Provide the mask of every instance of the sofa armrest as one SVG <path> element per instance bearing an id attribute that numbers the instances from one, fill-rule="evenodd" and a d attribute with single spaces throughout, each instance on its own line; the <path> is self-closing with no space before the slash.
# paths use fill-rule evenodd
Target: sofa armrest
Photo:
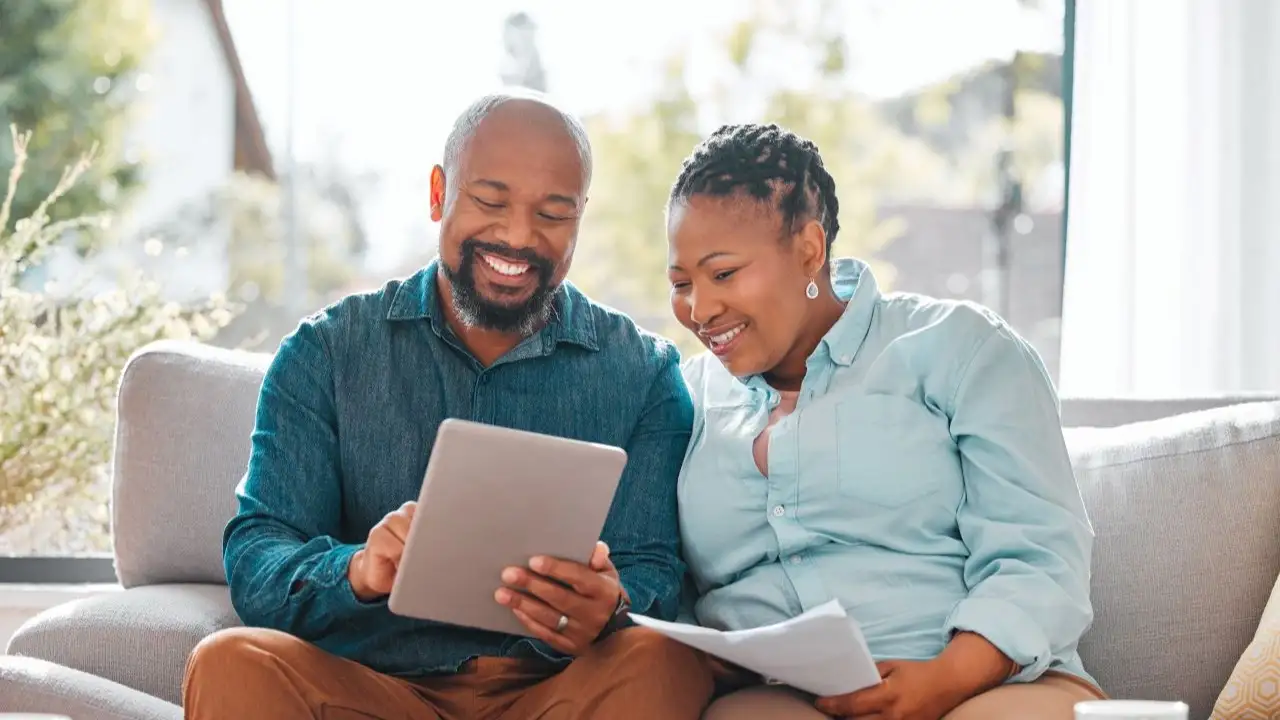
<path id="1" fill-rule="evenodd" d="M 117 405 L 117 425 L 113 458 L 112 532 L 117 574 L 123 587 L 170 583 L 226 583 L 221 551 L 223 529 L 236 510 L 234 489 L 246 470 L 259 390 L 270 356 L 222 349 L 195 343 L 163 341 L 146 346 L 131 357 L 122 372 Z"/>
<path id="2" fill-rule="evenodd" d="M 179 706 L 100 677 L 38 659 L 12 656 L 0 656 L 0 710 L 7 712 L 62 715 L 77 720 L 181 720 L 183 713 Z"/>
<path id="3" fill-rule="evenodd" d="M 181 684 L 187 658 L 198 641 L 220 629 L 242 625 L 232 607 L 227 586 L 211 585 L 158 585 L 111 592 L 67 603 L 41 613 L 24 624 L 9 642 L 8 653 L 40 659 L 99 676 L 172 703 L 180 703 Z"/>

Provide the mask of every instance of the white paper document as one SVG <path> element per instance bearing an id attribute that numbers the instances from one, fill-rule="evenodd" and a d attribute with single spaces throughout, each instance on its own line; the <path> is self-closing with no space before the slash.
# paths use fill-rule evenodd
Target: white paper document
<path id="1" fill-rule="evenodd" d="M 652 629 L 680 642 L 760 674 L 765 678 L 820 696 L 838 695 L 853 692 L 879 683 L 881 679 L 860 629 L 855 620 L 847 615 L 838 600 L 832 600 L 805 613 L 777 624 L 751 629 L 728 632 L 686 624 L 667 622 L 632 614 L 635 623 Z"/>

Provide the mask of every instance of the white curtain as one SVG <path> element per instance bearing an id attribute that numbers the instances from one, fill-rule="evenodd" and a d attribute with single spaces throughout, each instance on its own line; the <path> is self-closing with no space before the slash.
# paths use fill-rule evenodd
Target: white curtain
<path id="1" fill-rule="evenodd" d="M 1169 397 L 1280 390 L 1280 3 L 1275 0 L 1079 0 L 1077 7 L 1074 96 L 1060 387 L 1063 395 Z"/>

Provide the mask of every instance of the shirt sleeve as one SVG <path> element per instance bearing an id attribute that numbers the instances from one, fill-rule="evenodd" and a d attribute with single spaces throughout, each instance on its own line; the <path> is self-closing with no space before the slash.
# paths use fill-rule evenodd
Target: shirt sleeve
<path id="1" fill-rule="evenodd" d="M 946 623 L 947 637 L 960 630 L 981 634 L 1021 668 L 1012 681 L 1032 682 L 1054 663 L 1070 656 L 1094 617 L 1089 595 L 1091 550 L 1093 535 L 1063 439 L 1057 395 L 1038 354 L 1008 327 L 1000 322 L 978 348 L 959 380 L 952 404 L 951 431 L 959 449 L 964 479 L 964 498 L 957 514 L 960 533 L 970 552 L 964 570 L 969 595 L 957 605 Z"/>
<path id="2" fill-rule="evenodd" d="M 236 491 L 239 510 L 224 530 L 224 562 L 233 605 L 246 625 L 278 629 L 317 643 L 339 625 L 357 615 L 385 607 L 385 600 L 365 604 L 355 596 L 346 574 L 351 558 L 362 545 L 338 541 L 341 505 L 341 478 L 331 361 L 315 320 L 306 320 L 282 342 L 266 374 L 260 392 L 247 471 Z"/>
<path id="3" fill-rule="evenodd" d="M 677 489 L 678 477 L 690 436 L 693 412 L 691 398 L 680 371 L 679 353 L 664 342 L 660 369 L 649 391 L 644 409 L 626 447 L 628 459 L 606 522 L 602 538 L 610 548 L 611 558 L 618 570 L 621 582 L 631 601 L 632 613 L 673 621 L 679 608 L 684 567 L 680 553 Z"/>

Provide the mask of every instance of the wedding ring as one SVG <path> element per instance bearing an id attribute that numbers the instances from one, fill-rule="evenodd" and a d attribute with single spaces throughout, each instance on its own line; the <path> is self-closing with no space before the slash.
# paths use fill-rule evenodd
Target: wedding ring
<path id="1" fill-rule="evenodd" d="M 569 622 L 569 618 L 565 615 L 562 614 L 559 618 L 555 630 L 558 633 L 562 633 L 566 628 Z"/>

